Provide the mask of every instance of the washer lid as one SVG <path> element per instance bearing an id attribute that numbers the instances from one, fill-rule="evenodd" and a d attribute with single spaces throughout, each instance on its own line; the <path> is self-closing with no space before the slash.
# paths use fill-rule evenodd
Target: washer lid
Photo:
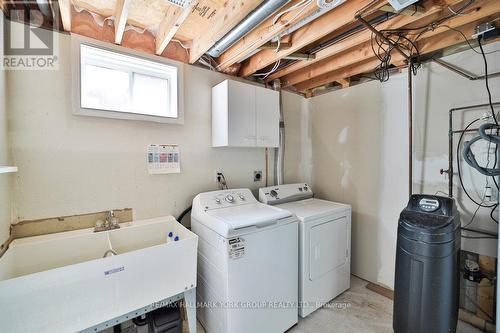
<path id="1" fill-rule="evenodd" d="M 210 210 L 206 212 L 206 214 L 226 224 L 230 230 L 235 230 L 251 226 L 262 227 L 275 223 L 280 219 L 290 217 L 292 214 L 288 211 L 279 208 L 266 205 L 259 203 L 253 203 L 244 205 L 227 207 L 219 209 Z"/>
<path id="2" fill-rule="evenodd" d="M 309 199 L 303 200 L 277 205 L 277 207 L 287 210 L 296 215 L 301 221 L 306 222 L 311 220 L 316 219 L 329 215 L 336 213 L 350 211 L 351 207 L 352 206 L 344 204 L 318 199 L 313 198 Z"/>

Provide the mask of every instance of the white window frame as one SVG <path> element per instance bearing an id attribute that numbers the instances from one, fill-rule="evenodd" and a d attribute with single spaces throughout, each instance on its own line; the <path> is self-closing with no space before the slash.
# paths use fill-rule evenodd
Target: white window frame
<path id="1" fill-rule="evenodd" d="M 106 43 L 92 39 L 80 36 L 72 35 L 71 49 L 72 75 L 72 94 L 73 114 L 81 116 L 86 116 L 106 118 L 154 122 L 176 124 L 184 124 L 183 90 L 183 69 L 184 65 L 182 63 L 155 56 L 142 53 L 119 46 Z M 167 117 L 120 111 L 116 111 L 100 109 L 84 108 L 81 104 L 81 78 L 82 80 L 80 49 L 81 51 L 81 44 L 125 55 L 139 58 L 172 66 L 177 68 L 177 92 L 176 96 L 169 96 L 169 101 L 173 101 L 176 97 L 177 113 L 177 117 Z M 143 67 L 140 73 L 161 78 L 167 78 L 169 77 L 153 70 L 145 72 Z M 98 64 L 88 63 L 102 67 Z M 121 67 L 116 69 L 124 70 Z M 170 79 L 168 84 L 171 84 Z"/>

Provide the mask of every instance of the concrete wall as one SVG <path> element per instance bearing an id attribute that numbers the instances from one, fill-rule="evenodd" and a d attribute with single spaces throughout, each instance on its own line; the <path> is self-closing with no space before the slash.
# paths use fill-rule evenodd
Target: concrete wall
<path id="1" fill-rule="evenodd" d="M 190 204 L 196 194 L 203 191 L 216 190 L 215 170 L 222 169 L 231 188 L 248 187 L 254 189 L 263 186 L 264 182 L 253 183 L 253 170 L 265 170 L 265 150 L 260 148 L 237 149 L 233 148 L 211 148 L 211 87 L 224 80 L 226 76 L 191 66 L 184 66 L 185 125 L 178 125 L 76 116 L 71 113 L 71 72 L 70 37 L 60 34 L 60 69 L 56 71 L 16 71 L 8 76 L 13 160 L 20 168 L 14 187 L 15 205 L 15 220 L 35 219 L 92 212 L 125 207 L 134 208 L 135 218 L 146 218 L 169 214 L 177 215 Z M 168 175 L 149 175 L 147 171 L 146 152 L 147 145 L 153 143 L 179 143 L 181 154 L 181 173 Z"/>
<path id="2" fill-rule="evenodd" d="M 309 180 L 319 198 L 349 203 L 353 206 L 352 255 L 352 270 L 354 274 L 373 282 L 393 287 L 397 223 L 399 213 L 406 204 L 408 192 L 407 101 L 407 77 L 406 73 L 392 76 L 387 83 L 371 82 L 312 98 L 305 107 L 298 107 L 303 101 L 285 103 L 285 119 L 287 130 L 286 181 Z M 424 66 L 419 72 L 414 82 L 414 193 L 428 193 L 447 192 L 447 177 L 439 174 L 440 168 L 447 169 L 448 135 L 448 111 L 451 107 L 487 102 L 484 80 L 472 82 L 433 64 Z M 470 50 L 444 59 L 481 75 L 484 70 L 481 56 Z M 464 185 L 480 199 L 484 190 L 485 177 L 464 166 Z M 496 256 L 496 240 L 463 240 L 463 248 L 490 256 Z M 455 185 L 455 191 L 464 224 L 469 222 L 476 207 L 468 201 L 462 191 Z M 492 230 L 497 227 L 489 217 L 489 210 L 480 209 L 472 226 Z M 457 127 L 463 127 L 468 121 L 488 111 L 483 108 L 463 117 L 459 116 L 456 121 Z M 488 56 L 490 73 L 500 70 L 500 59 L 493 54 Z M 500 101 L 500 78 L 490 80 L 494 100 Z M 487 51 L 500 49 L 500 43 L 486 47 Z M 478 153 L 478 160 L 485 160 L 485 154 Z M 455 174 L 454 183 L 459 184 Z M 301 158 L 299 163 L 292 162 Z M 289 144 L 298 143 L 293 147 Z"/>

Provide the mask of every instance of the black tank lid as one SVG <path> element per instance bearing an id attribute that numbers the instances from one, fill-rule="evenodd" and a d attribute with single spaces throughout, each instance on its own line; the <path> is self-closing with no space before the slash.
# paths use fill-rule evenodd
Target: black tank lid
<path id="1" fill-rule="evenodd" d="M 456 231 L 460 226 L 460 221 L 454 199 L 446 197 L 430 195 L 417 194 L 410 197 L 407 207 L 400 214 L 398 234 L 411 239 L 431 243 L 440 243 L 454 240 Z"/>

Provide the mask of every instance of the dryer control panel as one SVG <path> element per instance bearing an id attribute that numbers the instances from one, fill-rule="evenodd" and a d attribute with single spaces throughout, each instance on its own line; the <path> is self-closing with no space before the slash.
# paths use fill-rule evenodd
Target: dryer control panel
<path id="1" fill-rule="evenodd" d="M 279 204 L 311 198 L 313 197 L 313 193 L 310 187 L 307 183 L 299 183 L 295 184 L 291 184 L 279 185 L 261 188 L 259 190 L 259 201 L 266 204 L 273 205 Z"/>
<path id="2" fill-rule="evenodd" d="M 205 210 L 215 209 L 233 206 L 248 204 L 252 203 L 256 203 L 257 201 L 249 189 L 232 189 L 230 190 L 225 190 L 209 192 L 204 193 L 200 194 L 200 202 L 202 206 Z"/>

